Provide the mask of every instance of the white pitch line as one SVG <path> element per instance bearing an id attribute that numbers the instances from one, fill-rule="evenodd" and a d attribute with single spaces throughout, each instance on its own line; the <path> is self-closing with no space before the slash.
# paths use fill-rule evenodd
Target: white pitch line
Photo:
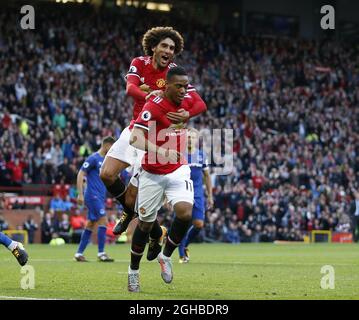
<path id="1" fill-rule="evenodd" d="M 75 262 L 75 260 L 73 259 L 29 259 L 29 263 L 34 262 L 62 262 Z M 113 262 L 119 262 L 121 263 L 128 262 L 131 260 L 116 260 Z M 99 262 L 96 260 L 89 260 L 89 262 Z M 12 259 L 8 259 L 9 262 Z M 84 263 L 85 265 L 88 263 Z"/>
<path id="2" fill-rule="evenodd" d="M 23 300 L 62 300 L 64 299 L 52 298 L 41 298 L 25 297 L 8 296 L 0 296 L 0 299 L 6 299 Z"/>
<path id="3" fill-rule="evenodd" d="M 214 264 L 231 265 L 255 265 L 272 266 L 270 265 L 277 266 L 286 266 L 290 265 L 297 266 L 323 266 L 326 262 L 320 263 L 293 262 L 284 263 L 280 262 L 266 262 L 234 261 L 233 262 L 227 261 L 209 261 L 205 262 L 199 261 L 191 261 L 191 264 L 206 264 L 210 265 Z M 76 262 L 71 259 L 29 259 L 29 263 L 34 262 L 50 262 L 55 263 L 72 262 Z M 334 266 L 357 266 L 357 263 L 349 264 L 351 263 L 336 263 L 330 262 Z M 126 263 L 130 262 L 130 260 L 115 260 L 115 263 Z M 96 260 L 90 261 L 88 262 L 97 262 Z M 8 259 L 9 262 L 12 259 Z M 88 263 L 83 263 L 86 265 Z"/>

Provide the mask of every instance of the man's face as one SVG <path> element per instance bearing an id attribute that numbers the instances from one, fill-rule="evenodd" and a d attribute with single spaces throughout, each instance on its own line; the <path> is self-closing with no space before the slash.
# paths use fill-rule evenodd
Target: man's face
<path id="1" fill-rule="evenodd" d="M 156 47 L 152 48 L 153 52 L 153 57 L 156 64 L 159 68 L 165 68 L 172 61 L 174 57 L 175 45 L 174 41 L 170 38 L 166 38 L 162 40 L 161 40 L 159 44 Z"/>
<path id="2" fill-rule="evenodd" d="M 167 97 L 171 99 L 176 105 L 180 105 L 187 91 L 187 88 L 189 83 L 188 76 L 180 75 L 174 75 L 168 82 L 166 86 Z"/>

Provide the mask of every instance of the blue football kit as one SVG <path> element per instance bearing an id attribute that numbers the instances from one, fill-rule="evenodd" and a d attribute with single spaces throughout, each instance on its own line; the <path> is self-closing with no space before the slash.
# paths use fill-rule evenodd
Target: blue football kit
<path id="1" fill-rule="evenodd" d="M 104 160 L 104 158 L 97 152 L 88 157 L 80 169 L 86 173 L 86 188 L 84 194 L 85 205 L 88 209 L 88 219 L 91 221 L 97 221 L 106 214 L 105 210 L 106 192 L 106 188 L 102 181 L 100 177 L 100 169 Z"/>

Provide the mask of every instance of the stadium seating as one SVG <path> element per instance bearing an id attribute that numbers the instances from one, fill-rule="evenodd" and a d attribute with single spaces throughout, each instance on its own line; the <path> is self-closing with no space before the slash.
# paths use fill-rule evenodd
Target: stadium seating
<path id="1" fill-rule="evenodd" d="M 36 32 L 28 31 L 26 35 L 17 30 L 16 15 L 5 8 L 0 15 L 0 60 L 2 66 L 0 70 L 0 185 L 17 187 L 32 184 L 75 184 L 77 170 L 87 155 L 98 148 L 102 137 L 108 134 L 118 137 L 131 118 L 132 100 L 126 96 L 124 76 L 132 58 L 141 54 L 141 36 L 149 26 L 166 24 L 175 26 L 185 37 L 185 50 L 176 62 L 188 69 L 192 82 L 208 105 L 208 112 L 192 121 L 197 129 L 230 128 L 234 133 L 234 166 L 230 175 L 217 176 L 212 172 L 216 208 L 207 212 L 203 239 L 207 241 L 238 241 L 233 232 L 238 233 L 239 241 L 302 240 L 304 235 L 312 230 L 351 231 L 350 220 L 354 191 L 359 189 L 359 92 L 359 49 L 351 44 L 300 40 L 251 38 L 217 30 L 209 33 L 203 28 L 191 29 L 173 16 L 159 20 L 155 13 L 146 12 L 146 19 L 135 19 L 120 9 L 117 15 L 110 12 L 94 13 L 91 8 L 83 7 L 78 10 L 56 9 L 56 16 L 49 5 L 39 13 Z M 163 208 L 160 219 L 166 223 L 172 213 Z"/>

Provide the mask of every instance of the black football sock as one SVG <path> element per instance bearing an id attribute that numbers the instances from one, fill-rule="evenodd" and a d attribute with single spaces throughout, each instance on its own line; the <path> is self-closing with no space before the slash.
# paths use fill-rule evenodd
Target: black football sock
<path id="1" fill-rule="evenodd" d="M 150 232 L 150 238 L 155 239 L 159 239 L 162 235 L 162 229 L 157 219 L 156 219 L 153 224 L 152 228 Z"/>
<path id="2" fill-rule="evenodd" d="M 123 207 L 124 211 L 132 217 L 137 213 L 131 208 L 126 205 L 125 200 L 125 194 L 123 194 L 121 195 L 117 197 L 116 196 L 116 200 L 120 202 Z"/>
<path id="3" fill-rule="evenodd" d="M 141 230 L 138 225 L 137 225 L 135 230 L 133 234 L 131 246 L 131 259 L 130 268 L 133 270 L 138 270 L 141 259 L 147 242 L 148 240 L 149 234 Z"/>
<path id="4" fill-rule="evenodd" d="M 191 224 L 191 220 L 181 220 L 176 217 L 173 222 L 170 229 L 163 252 L 163 253 L 166 257 L 170 257 L 175 249 L 176 249 L 181 242 L 185 235 L 186 235 L 187 231 Z"/>
<path id="5" fill-rule="evenodd" d="M 107 190 L 111 193 L 112 196 L 116 198 L 122 195 L 125 191 L 126 187 L 124 183 L 123 183 L 119 177 L 117 177 L 114 183 L 109 186 L 106 186 Z"/>
<path id="6" fill-rule="evenodd" d="M 112 185 L 107 187 L 107 189 L 115 199 L 119 202 L 120 202 L 124 209 L 124 211 L 132 216 L 135 214 L 135 211 L 131 208 L 128 207 L 125 202 L 125 193 L 126 187 L 119 177 L 117 177 L 115 181 Z"/>

